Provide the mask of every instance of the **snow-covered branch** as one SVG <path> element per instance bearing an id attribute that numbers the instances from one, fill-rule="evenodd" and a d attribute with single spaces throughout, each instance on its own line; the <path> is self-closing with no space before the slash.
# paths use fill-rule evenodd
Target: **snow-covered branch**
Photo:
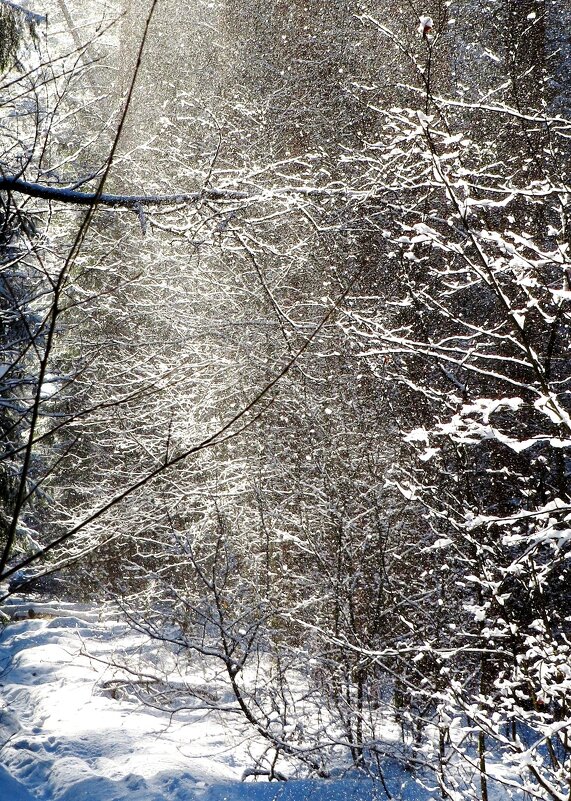
<path id="1" fill-rule="evenodd" d="M 32 11 L 28 9 L 24 6 L 11 0 L 0 0 L 0 4 L 22 15 L 29 23 L 38 24 L 46 22 L 47 18 L 46 16 Z"/>
<path id="2" fill-rule="evenodd" d="M 243 192 L 231 190 L 206 188 L 202 190 L 192 192 L 160 195 L 148 194 L 129 195 L 91 192 L 85 192 L 75 189 L 31 182 L 15 177 L 4 176 L 0 180 L 0 191 L 14 192 L 28 196 L 73 205 L 90 206 L 99 205 L 137 209 L 142 206 L 154 206 L 170 204 L 195 203 L 205 200 L 230 201 L 247 199 L 248 195 Z"/>

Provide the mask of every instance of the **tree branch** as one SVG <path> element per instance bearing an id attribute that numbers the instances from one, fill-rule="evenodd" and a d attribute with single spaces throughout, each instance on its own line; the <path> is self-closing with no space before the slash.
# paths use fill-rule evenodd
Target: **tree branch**
<path id="1" fill-rule="evenodd" d="M 125 207 L 135 209 L 143 205 L 158 205 L 172 203 L 195 203 L 205 199 L 212 200 L 243 200 L 249 197 L 248 193 L 229 189 L 206 189 L 188 193 L 161 195 L 126 195 L 91 192 L 84 192 L 69 188 L 53 186 L 30 182 L 11 176 L 5 176 L 0 179 L 0 191 L 9 191 L 47 200 L 84 206 L 102 205 L 114 207 Z"/>
<path id="2" fill-rule="evenodd" d="M 12 10 L 23 15 L 28 22 L 35 24 L 43 23 L 47 21 L 47 16 L 35 13 L 25 8 L 21 5 L 11 0 L 0 0 L 0 4 L 6 6 Z"/>

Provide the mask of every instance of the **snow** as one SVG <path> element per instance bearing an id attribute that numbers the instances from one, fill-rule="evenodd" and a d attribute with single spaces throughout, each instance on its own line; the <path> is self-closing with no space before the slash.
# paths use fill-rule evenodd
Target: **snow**
<path id="1" fill-rule="evenodd" d="M 175 672 L 167 657 L 160 656 L 153 642 L 121 621 L 116 611 L 85 605 L 44 600 L 38 595 L 17 599 L 14 595 L 0 610 L 11 620 L 0 634 L 0 801 L 279 801 L 385 801 L 387 795 L 382 783 L 350 772 L 341 764 L 331 780 L 300 778 L 271 782 L 257 771 L 255 758 L 264 747 L 259 737 L 224 698 L 223 710 L 206 709 L 200 698 L 212 688 L 204 665 L 189 663 Z M 390 728 L 383 735 L 387 750 L 382 766 L 384 780 L 394 801 L 434 801 L 441 797 L 431 773 L 415 775 L 390 754 Z M 197 690 L 194 700 L 186 695 L 184 707 L 175 714 L 145 705 L 132 686 L 139 679 L 140 660 L 144 661 L 147 675 L 160 675 L 171 682 L 184 682 Z M 471 781 L 462 764 L 455 785 L 467 791 Z M 491 801 L 507 801 L 508 797 L 495 782 Z M 461 718 L 450 729 L 453 738 L 464 737 Z M 511 775 L 490 760 L 489 770 L 500 770 L 501 778 L 509 780 Z"/>
<path id="2" fill-rule="evenodd" d="M 73 604 L 48 604 L 35 600 L 9 603 L 2 608 L 14 621 L 7 625 L 0 638 L 0 743 L 3 747 L 0 774 L 0 801 L 243 801 L 304 801 L 370 801 L 385 798 L 379 788 L 362 778 L 268 782 L 265 776 L 241 781 L 252 770 L 251 752 L 257 747 L 252 734 L 236 723 L 236 717 L 194 709 L 175 716 L 146 707 L 131 696 L 113 698 L 113 681 L 126 675 L 111 664 L 132 654 L 134 659 L 145 643 L 123 623 L 88 606 Z M 202 677 L 198 671 L 189 680 L 199 682 Z"/>

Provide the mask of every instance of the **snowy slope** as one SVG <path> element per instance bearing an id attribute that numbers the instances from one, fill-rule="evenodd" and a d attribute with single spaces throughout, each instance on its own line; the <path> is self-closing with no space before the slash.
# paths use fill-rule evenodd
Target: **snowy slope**
<path id="1" fill-rule="evenodd" d="M 383 796 L 365 780 L 266 782 L 241 782 L 244 771 L 253 766 L 248 750 L 257 747 L 248 734 L 238 728 L 234 718 L 208 715 L 201 709 L 189 710 L 173 719 L 168 714 L 147 708 L 131 698 L 121 698 L 113 689 L 121 671 L 107 664 L 121 655 L 123 661 L 144 645 L 124 624 L 112 619 L 100 620 L 96 610 L 75 605 L 53 607 L 36 601 L 3 607 L 12 617 L 23 618 L 7 625 L 0 639 L 0 741 L 3 745 L 0 772 L 0 801 L 195 801 L 269 801 L 276 798 L 285 801 L 366 801 Z M 35 616 L 27 617 L 29 607 Z"/>

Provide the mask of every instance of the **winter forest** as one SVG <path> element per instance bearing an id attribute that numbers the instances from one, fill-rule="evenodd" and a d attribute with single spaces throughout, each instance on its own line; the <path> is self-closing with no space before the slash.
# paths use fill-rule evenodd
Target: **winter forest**
<path id="1" fill-rule="evenodd" d="M 0 0 L 0 801 L 217 801 L 221 799 L 472 801 L 571 801 L 571 2 L 565 0 L 190 0 Z M 89 673 L 89 702 L 164 722 L 167 733 L 191 724 L 217 728 L 230 779 L 223 789 L 179 777 L 159 789 L 148 753 L 145 780 L 104 773 L 104 792 L 88 781 L 38 712 L 41 687 L 64 663 L 45 665 L 57 634 Z M 69 686 L 62 673 L 41 702 L 64 705 Z M 89 738 L 98 724 L 83 722 Z"/>

